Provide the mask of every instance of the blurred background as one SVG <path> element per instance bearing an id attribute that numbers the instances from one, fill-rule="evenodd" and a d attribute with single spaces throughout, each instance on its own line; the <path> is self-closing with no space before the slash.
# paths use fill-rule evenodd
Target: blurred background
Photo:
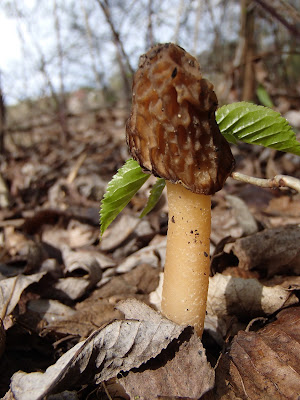
<path id="1" fill-rule="evenodd" d="M 300 23 L 299 0 L 122 0 L 49 0 L 2 0 L 0 6 L 0 23 L 1 45 L 0 72 L 2 100 L 1 110 L 8 106 L 6 122 L 10 128 L 13 122 L 31 118 L 41 112 L 58 117 L 63 131 L 67 131 L 67 115 L 114 105 L 129 107 L 132 74 L 137 67 L 139 56 L 157 42 L 176 42 L 199 59 L 204 76 L 214 83 L 220 104 L 243 100 L 251 101 L 277 107 L 281 113 L 299 108 L 300 78 Z"/>

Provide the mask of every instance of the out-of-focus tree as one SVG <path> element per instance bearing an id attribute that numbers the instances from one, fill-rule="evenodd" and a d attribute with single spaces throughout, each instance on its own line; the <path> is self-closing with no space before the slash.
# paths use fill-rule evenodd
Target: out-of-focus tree
<path id="1" fill-rule="evenodd" d="M 58 7 L 57 0 L 53 0 L 53 11 L 54 27 L 55 31 L 58 63 L 59 89 L 59 93 L 53 92 L 55 88 L 51 85 L 52 89 L 52 93 L 56 101 L 56 108 L 60 125 L 62 130 L 63 135 L 65 142 L 68 138 L 69 134 L 68 130 L 67 115 L 66 95 L 65 90 L 65 81 L 64 64 L 65 60 L 62 41 L 61 32 L 61 26 Z"/>
<path id="2" fill-rule="evenodd" d="M 299 61 L 298 34 L 299 13 L 295 8 L 296 0 L 190 0 L 95 0 L 91 2 L 72 0 L 54 0 L 50 2 L 34 0 L 30 3 L 20 0 L 11 0 L 0 4 L 0 8 L 11 18 L 15 20 L 21 45 L 21 61 L 12 68 L 3 69 L 4 79 L 4 91 L 9 102 L 13 97 L 21 99 L 39 97 L 51 97 L 54 104 L 59 104 L 59 110 L 64 108 L 63 98 L 67 99 L 70 93 L 82 87 L 103 90 L 113 84 L 116 100 L 123 92 L 127 101 L 130 95 L 132 75 L 137 66 L 139 56 L 153 44 L 160 42 L 174 41 L 199 58 L 203 74 L 215 83 L 217 91 L 223 101 L 244 99 L 255 100 L 256 89 L 258 84 L 262 85 L 275 96 L 280 90 L 292 92 L 297 90 L 297 66 Z"/>
<path id="3" fill-rule="evenodd" d="M 2 87 L 1 70 L 0 72 L 0 155 L 3 155 L 5 151 L 4 145 L 4 141 L 6 130 L 6 109 L 3 91 L 2 92 Z"/>
<path id="4" fill-rule="evenodd" d="M 127 73 L 133 74 L 133 69 L 128 55 L 124 47 L 123 42 L 120 37 L 120 34 L 117 29 L 112 16 L 110 6 L 108 0 L 96 0 L 98 4 L 102 10 L 105 17 L 107 23 L 111 31 L 112 36 L 112 40 L 116 48 L 117 52 L 117 60 L 119 65 L 120 71 L 123 80 L 125 97 L 128 102 L 130 98 L 131 86 L 131 81 L 130 77 Z"/>

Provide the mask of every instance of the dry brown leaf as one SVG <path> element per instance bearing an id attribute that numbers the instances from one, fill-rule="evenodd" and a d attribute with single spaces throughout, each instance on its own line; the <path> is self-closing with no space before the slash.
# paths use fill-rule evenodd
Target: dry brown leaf
<path id="1" fill-rule="evenodd" d="M 78 336 L 82 339 L 86 338 L 96 329 L 117 319 L 122 319 L 122 313 L 115 309 L 115 303 L 110 301 L 110 299 L 92 299 L 88 298 L 82 302 L 77 304 L 75 314 L 67 316 L 65 319 L 53 321 L 44 328 L 42 333 L 45 335 L 50 332 L 54 333 L 59 336 L 63 335 L 65 336 L 69 335 Z"/>
<path id="2" fill-rule="evenodd" d="M 215 274 L 210 280 L 208 293 L 207 310 L 207 314 L 219 317 L 233 315 L 248 319 L 259 316 L 263 316 L 272 314 L 285 306 L 298 303 L 298 298 L 291 292 L 278 285 L 271 287 L 262 285 L 257 279 L 246 279 L 227 276 L 220 274 Z"/>
<path id="3" fill-rule="evenodd" d="M 84 277 L 89 281 L 91 286 L 93 286 L 98 283 L 101 278 L 102 274 L 102 270 L 99 264 L 97 259 L 94 254 L 87 251 L 76 250 L 76 251 L 70 250 L 72 249 L 65 245 L 62 250 L 62 254 L 63 260 L 65 267 L 65 272 L 78 276 L 78 272 L 81 276 L 85 271 Z"/>
<path id="4" fill-rule="evenodd" d="M 3 319 L 5 316 L 10 314 L 14 309 L 18 303 L 23 290 L 33 283 L 37 282 L 45 275 L 45 272 L 28 275 L 19 275 L 15 277 L 4 279 L 0 281 L 0 317 Z"/>
<path id="5" fill-rule="evenodd" d="M 245 332 L 241 331 L 234 339 L 231 345 L 229 352 L 222 356 L 216 372 L 216 381 L 215 398 L 224 400 L 227 399 L 234 399 L 257 400 L 261 399 L 268 400 L 282 400 L 284 399 L 295 400 L 299 399 L 300 391 L 300 308 L 291 308 L 281 311 L 278 315 L 276 321 L 257 332 Z"/>
<path id="6" fill-rule="evenodd" d="M 300 208 L 299 195 L 291 197 L 292 196 L 286 196 L 282 195 L 271 200 L 267 207 L 263 211 L 264 215 L 268 215 L 268 220 L 271 225 L 275 227 L 276 226 L 291 224 L 300 223 Z"/>
<path id="7" fill-rule="evenodd" d="M 27 305 L 27 309 L 34 312 L 38 313 L 41 317 L 43 319 L 48 323 L 54 323 L 61 320 L 65 320 L 71 317 L 75 314 L 75 310 L 63 304 L 56 300 L 46 299 L 36 299 L 28 301 Z"/>
<path id="8" fill-rule="evenodd" d="M 54 283 L 50 291 L 52 296 L 55 295 L 55 298 L 62 300 L 75 300 L 79 299 L 86 294 L 91 285 L 87 277 L 68 277 L 64 278 L 58 279 L 58 281 Z"/>
<path id="9" fill-rule="evenodd" d="M 92 294 L 86 299 L 76 305 L 76 312 L 72 315 L 68 315 L 66 319 L 53 321 L 42 331 L 46 333 L 50 331 L 59 334 L 67 334 L 78 335 L 84 339 L 95 330 L 104 324 L 110 322 L 115 319 L 119 319 L 123 316 L 115 307 L 116 303 L 121 300 L 128 298 L 137 298 L 147 303 L 148 299 L 148 293 L 157 286 L 158 278 L 158 270 L 146 264 L 143 264 L 128 272 L 128 273 L 113 277 L 110 281 L 99 289 L 94 290 Z"/>
<path id="10" fill-rule="evenodd" d="M 123 214 L 125 215 L 120 215 L 119 219 L 106 231 L 101 240 L 100 246 L 101 250 L 105 251 L 109 251 L 114 249 L 118 247 L 134 230 L 141 221 L 141 220 L 138 216 L 134 216 L 127 214 Z"/>
<path id="11" fill-rule="evenodd" d="M 37 269 L 43 261 L 47 257 L 47 253 L 42 243 L 37 242 L 29 238 L 27 235 L 15 230 L 13 226 L 7 226 L 5 229 L 5 247 L 11 258 L 10 261 L 14 260 L 18 261 L 22 261 L 26 262 L 26 272 L 29 272 L 29 270 Z"/>
<path id="12" fill-rule="evenodd" d="M 101 279 L 102 275 L 102 269 L 98 262 L 98 261 L 93 252 L 91 252 L 80 250 L 73 251 L 66 245 L 62 245 L 62 255 L 65 266 L 65 272 L 69 275 L 75 275 L 59 279 L 58 281 L 54 283 L 53 288 L 56 292 L 58 297 L 64 299 L 70 299 L 75 300 L 81 298 L 90 289 L 96 286 Z"/>
<path id="13" fill-rule="evenodd" d="M 77 248 L 93 244 L 99 235 L 99 230 L 97 227 L 93 227 L 87 224 L 84 224 L 76 220 L 71 219 L 66 229 L 64 229 L 55 225 L 51 228 L 49 227 L 43 231 L 42 236 L 43 241 L 50 244 L 55 247 L 60 248 L 64 245 L 66 245 L 72 248 Z"/>
<path id="14" fill-rule="evenodd" d="M 247 269 L 259 268 L 267 271 L 269 276 L 273 276 L 283 269 L 287 271 L 286 266 L 295 263 L 296 258 L 299 262 L 300 252 L 300 225 L 287 225 L 284 226 L 265 230 L 243 238 L 237 239 L 232 248 L 232 250 L 239 260 L 239 268 Z"/>
<path id="15" fill-rule="evenodd" d="M 133 299 L 122 303 L 118 307 L 125 315 L 126 320 L 115 321 L 93 333 L 88 339 L 79 343 L 66 353 L 53 365 L 48 368 L 44 373 L 36 372 L 32 373 L 18 372 L 14 374 L 11 380 L 11 390 L 16 400 L 39 400 L 46 396 L 68 390 L 82 383 L 86 384 L 93 380 L 99 383 L 115 376 L 121 371 L 125 372 L 137 367 L 155 357 L 186 329 L 166 319 L 145 304 Z"/>
<path id="16" fill-rule="evenodd" d="M 130 371 L 127 376 L 120 378 L 118 382 L 123 385 L 126 392 L 132 399 L 137 397 L 141 400 L 150 400 L 164 396 L 171 398 L 180 398 L 199 399 L 204 393 L 213 388 L 214 384 L 214 370 L 207 361 L 204 348 L 198 336 L 194 333 L 193 335 L 177 341 L 176 348 L 171 345 L 175 354 L 172 354 L 168 346 L 168 352 L 162 352 L 155 361 L 150 360 L 148 363 L 137 370 Z"/>
<path id="17" fill-rule="evenodd" d="M 238 224 L 239 224 L 243 231 L 243 235 L 249 235 L 257 232 L 258 230 L 258 226 L 256 221 L 249 209 L 247 205 L 243 200 L 236 196 L 230 195 L 226 195 L 226 199 L 233 209 L 233 211 L 237 220 Z"/>
<path id="18" fill-rule="evenodd" d="M 211 241 L 216 244 L 226 237 L 230 237 L 237 238 L 243 236 L 243 230 L 239 223 L 238 223 L 233 211 L 229 208 L 224 199 L 220 199 L 217 204 L 212 210 L 212 224 Z"/>
<path id="19" fill-rule="evenodd" d="M 111 280 L 100 288 L 94 291 L 90 298 L 107 298 L 111 296 L 128 295 L 136 293 L 143 294 L 148 294 L 153 291 L 157 287 L 159 279 L 159 272 L 157 268 L 153 268 L 151 265 L 144 263 L 139 265 L 130 271 L 126 273 L 112 277 Z"/>
<path id="20" fill-rule="evenodd" d="M 157 237 L 152 240 L 149 245 L 141 249 L 127 257 L 122 263 L 120 263 L 116 270 L 117 273 L 122 273 L 127 272 L 134 268 L 138 265 L 142 263 L 146 263 L 153 266 L 153 267 L 157 267 L 164 264 L 165 257 L 166 241 L 166 237 Z"/>

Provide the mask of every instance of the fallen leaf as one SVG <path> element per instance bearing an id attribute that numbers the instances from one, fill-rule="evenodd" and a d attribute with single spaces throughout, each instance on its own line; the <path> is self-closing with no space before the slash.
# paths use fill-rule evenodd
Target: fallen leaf
<path id="1" fill-rule="evenodd" d="M 119 308 L 125 315 L 126 320 L 115 321 L 91 334 L 89 338 L 79 343 L 61 357 L 55 364 L 51 366 L 43 373 L 39 372 L 27 373 L 21 371 L 14 374 L 11 380 L 11 391 L 16 400 L 39 400 L 46 396 L 68 390 L 82 383 L 86 384 L 92 380 L 98 384 L 115 376 L 121 371 L 125 372 L 138 367 L 150 359 L 155 357 L 186 329 L 166 319 L 146 305 L 133 299 L 120 303 Z"/>
<path id="2" fill-rule="evenodd" d="M 149 245 L 141 249 L 127 257 L 116 269 L 116 273 L 122 273 L 127 272 L 134 268 L 138 265 L 142 263 L 146 263 L 155 267 L 157 267 L 164 264 L 165 257 L 166 241 L 166 237 L 159 238 L 155 238 L 151 241 Z"/>
<path id="3" fill-rule="evenodd" d="M 259 399 L 270 400 L 280 400 L 284 399 L 295 400 L 299 398 L 300 390 L 300 308 L 291 308 L 281 311 L 278 315 L 276 320 L 257 332 L 246 332 L 242 331 L 234 338 L 229 351 L 222 356 L 216 371 L 216 379 L 215 398 L 224 400 L 227 399 L 248 399 L 255 400 Z"/>
<path id="4" fill-rule="evenodd" d="M 245 236 L 255 233 L 258 231 L 258 226 L 256 221 L 249 209 L 247 205 L 243 200 L 236 196 L 230 195 L 226 195 L 226 199 L 232 208 L 238 223 L 242 229 Z"/>
<path id="5" fill-rule="evenodd" d="M 272 314 L 285 306 L 298 303 L 298 299 L 296 295 L 278 285 L 271 287 L 262 285 L 257 279 L 246 279 L 227 276 L 220 274 L 215 274 L 210 280 L 208 292 L 207 311 L 208 314 L 220 317 L 231 315 L 239 316 L 244 319 L 250 319 L 259 316 L 264 316 Z"/>
<path id="6" fill-rule="evenodd" d="M 100 245 L 101 250 L 105 251 L 109 251 L 119 247 L 121 243 L 127 239 L 141 221 L 141 219 L 137 216 L 133 216 L 129 214 L 122 214 L 117 221 L 113 224 L 111 226 L 102 237 Z"/>
<path id="7" fill-rule="evenodd" d="M 48 323 L 53 323 L 60 320 L 65 320 L 74 315 L 75 314 L 75 310 L 63 304 L 56 300 L 46 299 L 38 299 L 34 300 L 30 300 L 27 304 L 27 309 L 34 312 L 38 313 L 41 317 L 43 319 Z"/>
<path id="8" fill-rule="evenodd" d="M 281 227 L 271 228 L 243 238 L 237 239 L 232 248 L 233 253 L 235 254 L 239 261 L 239 267 L 247 270 L 257 268 L 266 270 L 269 276 L 273 276 L 283 269 L 286 271 L 286 267 L 300 257 L 300 225 L 287 225 Z"/>
<path id="9" fill-rule="evenodd" d="M 78 250 L 74 251 L 69 247 L 65 245 L 62 250 L 62 254 L 63 260 L 65 266 L 64 271 L 72 275 L 73 274 L 76 276 L 81 276 L 85 271 L 84 278 L 89 281 L 91 286 L 93 286 L 97 284 L 101 278 L 102 274 L 102 270 L 99 264 L 97 259 L 94 254 L 87 251 L 82 251 Z"/>
<path id="10" fill-rule="evenodd" d="M 120 311 L 115 309 L 116 303 L 127 298 L 137 298 L 147 303 L 149 300 L 148 293 L 157 286 L 159 270 L 146 264 L 142 264 L 132 270 L 119 276 L 115 276 L 107 283 L 100 288 L 95 290 L 88 298 L 76 304 L 74 315 L 68 315 L 66 319 L 53 321 L 46 326 L 42 333 L 46 333 L 50 331 L 59 334 L 65 334 L 78 335 L 82 338 L 86 338 L 89 335 L 96 329 L 116 319 L 120 319 L 122 315 Z"/>
<path id="11" fill-rule="evenodd" d="M 201 397 L 204 393 L 213 388 L 214 384 L 214 370 L 207 361 L 204 349 L 200 339 L 194 332 L 193 336 L 189 333 L 183 340 L 182 336 L 169 346 L 167 351 L 163 351 L 155 360 L 151 360 L 146 364 L 136 370 L 129 372 L 125 377 L 119 378 L 119 382 L 132 399 L 137 398 L 141 400 L 150 400 L 164 396 L 171 398 L 182 398 L 197 399 Z"/>
<path id="12" fill-rule="evenodd" d="M 2 319 L 7 315 L 9 315 L 14 309 L 18 303 L 23 290 L 33 283 L 37 282 L 45 275 L 45 271 L 41 273 L 39 273 L 28 275 L 19 275 L 15 277 L 4 279 L 0 281 L 0 315 Z"/>
<path id="13" fill-rule="evenodd" d="M 43 241 L 50 244 L 55 247 L 60 248 L 64 245 L 66 245 L 72 248 L 77 248 L 93 244 L 97 239 L 99 235 L 98 229 L 97 227 L 93 227 L 87 224 L 84 224 L 76 220 L 71 219 L 66 229 L 64 229 L 61 227 L 54 226 L 50 228 L 44 230 L 42 237 Z"/>
<path id="14" fill-rule="evenodd" d="M 88 279 L 85 277 L 79 278 L 81 277 L 67 277 L 58 279 L 58 281 L 54 283 L 50 291 L 52 296 L 55 296 L 56 299 L 63 300 L 75 300 L 79 299 L 87 293 L 88 289 L 92 286 Z"/>

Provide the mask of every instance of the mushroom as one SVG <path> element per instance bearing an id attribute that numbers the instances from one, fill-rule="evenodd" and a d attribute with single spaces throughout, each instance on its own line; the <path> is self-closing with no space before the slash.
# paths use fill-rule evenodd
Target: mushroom
<path id="1" fill-rule="evenodd" d="M 196 59 L 179 46 L 171 43 L 157 45 L 140 57 L 139 67 L 134 77 L 131 115 L 126 126 L 126 140 L 133 158 L 138 161 L 144 171 L 166 180 L 169 214 L 166 256 L 162 301 L 162 314 L 180 325 L 193 325 L 198 335 L 202 335 L 205 315 L 210 266 L 211 195 L 222 188 L 225 181 L 234 168 L 234 161 L 229 145 L 220 132 L 215 119 L 215 111 L 217 107 L 217 99 L 210 82 L 202 78 L 199 64 Z"/>

